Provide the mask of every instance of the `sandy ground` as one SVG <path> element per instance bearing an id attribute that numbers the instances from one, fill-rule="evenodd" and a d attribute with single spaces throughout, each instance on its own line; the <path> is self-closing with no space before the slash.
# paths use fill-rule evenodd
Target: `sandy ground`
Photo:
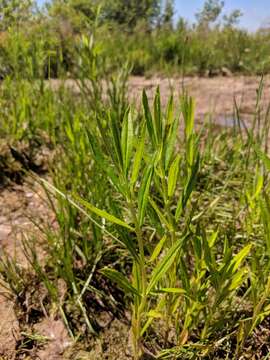
<path id="1" fill-rule="evenodd" d="M 128 84 L 128 95 L 131 101 L 135 102 L 137 105 L 141 103 L 141 98 L 142 90 L 145 89 L 148 95 L 150 102 L 154 97 L 155 90 L 159 85 L 162 104 L 165 106 L 170 95 L 173 94 L 177 103 L 179 96 L 182 92 L 183 88 L 195 99 L 196 107 L 196 116 L 201 122 L 206 115 L 211 114 L 214 119 L 222 119 L 231 118 L 234 112 L 234 101 L 236 101 L 238 107 L 241 115 L 246 119 L 253 115 L 256 103 L 257 93 L 261 78 L 257 76 L 239 76 L 223 77 L 220 76 L 211 78 L 187 77 L 184 80 L 180 78 L 153 77 L 148 79 L 143 77 L 130 77 Z M 264 88 L 261 105 L 265 109 L 270 101 L 270 76 L 264 76 Z M 76 92 L 80 92 L 75 80 L 66 80 L 65 84 Z M 50 83 L 53 88 L 58 88 L 60 83 L 59 80 L 51 80 Z M 227 124 L 222 121 L 222 126 Z"/>
<path id="2" fill-rule="evenodd" d="M 154 78 L 148 79 L 137 77 L 132 77 L 129 82 L 129 97 L 139 104 L 142 89 L 145 88 L 150 98 L 153 98 L 156 87 L 160 86 L 162 102 L 166 102 L 173 89 L 176 97 L 181 91 L 183 85 L 196 100 L 196 114 L 197 120 L 202 121 L 207 114 L 211 113 L 216 120 L 222 125 L 226 125 L 226 121 L 230 122 L 233 112 L 233 103 L 235 98 L 243 116 L 248 119 L 253 115 L 256 102 L 256 93 L 260 79 L 256 77 L 201 78 L 186 78 L 183 83 L 181 79 Z M 24 233 L 29 233 L 32 228 L 30 219 L 37 216 L 53 222 L 53 216 L 48 210 L 45 203 L 42 199 L 42 190 L 32 180 L 19 185 L 13 185 L 0 189 L 0 254 L 3 249 L 12 255 L 21 266 L 25 266 L 25 258 L 22 250 L 21 239 Z M 0 287 L 0 359 L 13 359 L 16 355 L 16 345 L 20 336 L 20 327 L 14 309 L 14 303 L 6 298 L 4 288 Z M 44 321 L 37 325 L 38 332 L 50 340 L 43 350 L 37 355 L 42 359 L 62 359 L 62 352 L 69 341 L 68 337 L 62 323 L 59 319 L 49 319 L 44 316 Z M 262 108 L 266 109 L 267 104 L 270 99 L 270 79 L 266 77 L 262 103 Z M 70 85 L 74 86 L 74 82 L 70 81 Z"/>
<path id="3" fill-rule="evenodd" d="M 27 178 L 22 185 L 10 185 L 0 191 L 0 251 L 4 250 L 6 254 L 12 256 L 22 271 L 26 271 L 27 266 L 27 262 L 22 245 L 22 240 L 23 236 L 40 236 L 31 219 L 35 219 L 39 222 L 44 221 L 54 226 L 54 215 L 49 211 L 44 200 L 44 191 L 33 179 Z M 18 347 L 22 340 L 21 334 L 22 328 L 16 316 L 16 305 L 12 300 L 8 291 L 0 284 L 0 359 L 11 359 L 16 358 L 21 351 Z M 61 320 L 50 317 L 44 313 L 44 318 L 34 326 L 31 330 L 48 340 L 44 350 L 37 351 L 33 357 L 29 351 L 30 358 L 47 359 L 60 359 L 63 351 L 69 343 L 67 332 Z M 30 310 L 31 306 L 30 302 L 24 306 Z"/>
<path id="4" fill-rule="evenodd" d="M 137 77 L 131 77 L 129 85 L 129 93 L 131 98 L 138 102 L 140 98 L 142 90 L 146 89 L 148 96 L 153 99 L 156 87 L 160 87 L 161 98 L 164 106 L 171 93 L 177 101 L 182 91 L 183 87 L 195 100 L 196 108 L 196 118 L 201 122 L 208 115 L 212 115 L 213 119 L 226 127 L 226 118 L 229 126 L 234 112 L 234 100 L 237 103 L 240 113 L 244 119 L 249 119 L 253 115 L 256 104 L 257 92 L 260 82 L 260 77 L 242 77 L 221 77 L 207 78 L 189 77 L 184 79 L 176 78 L 171 79 L 167 78 L 156 78 L 148 79 Z M 264 89 L 261 103 L 261 107 L 265 109 L 270 101 L 270 77 L 265 77 L 264 82 Z"/>

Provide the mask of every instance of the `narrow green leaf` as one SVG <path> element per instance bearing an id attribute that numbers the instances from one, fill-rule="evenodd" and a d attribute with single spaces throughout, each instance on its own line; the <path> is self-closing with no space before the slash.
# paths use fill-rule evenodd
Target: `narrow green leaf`
<path id="1" fill-rule="evenodd" d="M 188 140 L 192 134 L 193 132 L 194 126 L 194 122 L 195 104 L 193 98 L 188 96 L 186 93 L 182 98 L 181 101 L 181 108 L 184 120 L 185 126 L 185 132 L 186 140 Z"/>
<path id="2" fill-rule="evenodd" d="M 270 222 L 269 224 L 270 212 L 269 199 L 266 193 L 264 193 L 263 199 L 260 200 L 260 205 L 262 222 L 264 227 L 264 234 L 268 255 L 269 257 L 270 253 Z"/>
<path id="3" fill-rule="evenodd" d="M 177 134 L 179 123 L 179 119 L 175 119 L 171 125 L 169 131 L 168 136 L 167 134 L 166 142 L 164 146 L 166 152 L 165 155 L 165 169 L 167 170 L 170 163 L 171 159 L 175 146 L 176 142 Z"/>
<path id="4" fill-rule="evenodd" d="M 142 161 L 144 148 L 145 140 L 145 126 L 144 124 L 141 135 L 135 156 L 133 166 L 131 178 L 131 184 L 134 185 L 138 178 L 139 171 L 141 167 L 141 163 Z"/>
<path id="5" fill-rule="evenodd" d="M 74 144 L 75 140 L 74 133 L 71 127 L 70 121 L 69 123 L 68 121 L 65 127 L 66 133 L 71 143 Z"/>
<path id="6" fill-rule="evenodd" d="M 179 265 L 180 271 L 180 275 L 182 283 L 182 285 L 188 294 L 189 292 L 190 294 L 191 284 L 191 280 L 189 276 L 186 264 L 183 258 L 181 256 L 180 258 Z"/>
<path id="7" fill-rule="evenodd" d="M 253 145 L 257 155 L 259 158 L 263 163 L 268 171 L 270 171 L 270 158 L 262 151 L 261 150 L 258 146 L 259 145 Z"/>
<path id="8" fill-rule="evenodd" d="M 209 246 L 211 248 L 213 247 L 216 241 L 219 231 L 218 230 L 213 232 L 208 240 Z"/>
<path id="9" fill-rule="evenodd" d="M 151 275 L 151 278 L 146 291 L 146 294 L 149 294 L 153 288 L 154 287 L 155 287 L 158 282 L 167 272 L 175 260 L 176 256 L 177 256 L 180 249 L 186 237 L 184 237 L 175 242 L 153 271 Z"/>
<path id="10" fill-rule="evenodd" d="M 254 199 L 258 199 L 257 198 L 261 192 L 262 188 L 263 190 L 264 181 L 264 177 L 260 174 L 258 174 L 256 186 L 255 193 L 254 191 L 253 197 Z"/>
<path id="11" fill-rule="evenodd" d="M 149 135 L 152 145 L 155 146 L 156 142 L 156 137 L 154 129 L 152 116 L 151 113 L 149 106 L 148 99 L 145 90 L 143 90 L 142 100 L 143 104 L 144 114 Z"/>
<path id="12" fill-rule="evenodd" d="M 162 213 L 157 205 L 154 200 L 150 198 L 149 200 L 151 204 L 151 205 L 155 211 L 159 218 L 161 223 L 163 224 L 161 225 L 166 225 L 167 229 L 171 230 L 169 231 L 173 230 L 172 226 L 170 224 L 166 219 L 164 215 Z"/>
<path id="13" fill-rule="evenodd" d="M 202 240 L 200 236 L 194 236 L 193 241 L 193 245 L 194 249 L 195 259 L 196 259 L 198 263 L 199 262 L 201 261 L 202 251 Z"/>
<path id="14" fill-rule="evenodd" d="M 159 292 L 166 293 L 181 294 L 186 294 L 186 291 L 184 289 L 180 288 L 162 288 L 158 290 Z"/>
<path id="15" fill-rule="evenodd" d="M 45 179 L 37 178 L 38 181 L 43 184 L 46 188 L 47 189 L 55 195 L 60 195 L 66 201 L 67 201 L 85 216 L 103 232 L 106 234 L 115 241 L 128 249 L 131 255 L 137 261 L 139 260 L 136 248 L 130 236 L 122 236 L 121 239 L 118 238 L 95 220 L 89 213 L 69 196 L 65 194 L 58 189 L 47 181 Z M 119 227 L 118 231 L 123 230 L 125 229 L 120 228 Z"/>
<path id="16" fill-rule="evenodd" d="M 159 312 L 155 310 L 151 310 L 146 314 L 148 317 L 155 318 L 162 318 L 163 315 L 162 312 Z"/>
<path id="17" fill-rule="evenodd" d="M 158 257 L 163 247 L 163 246 L 167 239 L 167 237 L 165 234 L 160 240 L 156 246 L 153 252 L 149 261 L 152 262 Z"/>
<path id="18" fill-rule="evenodd" d="M 171 125 L 173 122 L 174 113 L 173 110 L 173 95 L 171 95 L 167 104 L 166 115 L 166 125 Z"/>
<path id="19" fill-rule="evenodd" d="M 158 143 L 160 143 L 162 139 L 162 120 L 161 107 L 160 94 L 160 90 L 159 85 L 156 90 L 156 92 L 154 102 L 154 129 L 156 137 Z"/>
<path id="20" fill-rule="evenodd" d="M 129 108 L 128 108 L 125 113 L 122 124 L 121 139 L 121 147 L 122 155 L 124 166 L 127 164 L 125 164 L 126 160 L 127 142 L 128 132 L 128 118 L 130 110 Z"/>
<path id="21" fill-rule="evenodd" d="M 111 165 L 105 157 L 103 152 L 101 151 L 100 147 L 95 138 L 88 129 L 87 134 L 89 141 L 89 143 L 91 147 L 92 153 L 97 164 L 108 176 L 112 183 L 119 192 L 123 194 L 125 193 L 124 188 L 121 183 L 119 177 L 116 176 L 114 171 Z"/>
<path id="22" fill-rule="evenodd" d="M 140 294 L 142 290 L 142 284 L 141 271 L 139 262 L 133 262 L 132 275 L 132 279 L 133 287 L 135 287 Z M 135 299 L 135 303 L 137 301 L 140 299 Z M 137 305 L 139 306 L 139 302 Z"/>
<path id="23" fill-rule="evenodd" d="M 86 208 L 97 215 L 115 224 L 119 225 L 128 229 L 132 231 L 134 231 L 134 229 L 126 223 L 125 222 L 106 212 L 105 210 L 101 210 L 97 208 L 93 205 L 79 197 L 80 196 L 75 196 L 75 199 L 79 202 Z"/>
<path id="24" fill-rule="evenodd" d="M 192 171 L 184 190 L 181 198 L 179 199 L 176 211 L 175 217 L 176 221 L 179 221 L 181 215 L 186 206 L 187 203 L 195 186 L 197 178 L 197 175 L 199 170 L 200 158 L 199 154 L 198 153 L 196 161 L 193 165 L 192 167 Z"/>
<path id="25" fill-rule="evenodd" d="M 245 279 L 248 272 L 247 268 L 243 268 L 241 269 L 235 273 L 235 274 L 232 278 L 231 283 L 229 287 L 229 291 L 233 291 L 238 288 L 242 284 Z"/>
<path id="26" fill-rule="evenodd" d="M 211 251 L 211 250 L 207 236 L 205 232 L 203 232 L 202 237 L 202 244 L 203 248 L 204 260 L 208 269 L 211 273 L 215 273 L 216 263 L 216 261 L 213 255 L 213 251 Z"/>
<path id="27" fill-rule="evenodd" d="M 175 159 L 172 163 L 169 170 L 168 179 L 168 196 L 171 197 L 173 196 L 175 190 L 178 177 L 179 171 L 180 155 L 177 155 Z"/>
<path id="28" fill-rule="evenodd" d="M 146 208 L 148 201 L 150 187 L 152 179 L 153 172 L 153 168 L 151 163 L 145 170 L 140 189 L 138 195 L 139 216 L 139 222 L 140 226 L 143 224 L 145 213 Z"/>
<path id="29" fill-rule="evenodd" d="M 113 140 L 113 143 L 116 155 L 117 155 L 118 163 L 119 164 L 122 169 L 123 167 L 123 161 L 121 147 L 120 132 L 120 128 L 119 124 L 116 119 L 116 115 L 114 114 L 109 113 L 108 117 Z"/>
<path id="30" fill-rule="evenodd" d="M 132 152 L 133 144 L 133 123 L 131 111 L 132 110 L 128 109 L 125 114 L 122 127 L 121 139 L 121 143 L 122 155 L 124 166 L 124 171 L 127 177 L 127 171 L 129 167 Z"/>
<path id="31" fill-rule="evenodd" d="M 230 267 L 229 269 L 233 272 L 237 271 L 239 267 L 242 262 L 247 256 L 250 252 L 252 247 L 252 244 L 248 244 L 235 256 L 234 257 L 231 262 Z"/>
<path id="32" fill-rule="evenodd" d="M 195 135 L 193 134 L 191 134 L 187 140 L 186 143 L 186 154 L 187 168 L 192 167 L 192 166 L 194 162 L 195 144 Z"/>
<path id="33" fill-rule="evenodd" d="M 107 268 L 105 268 L 100 271 L 100 272 L 111 280 L 117 283 L 120 288 L 126 293 L 130 293 L 137 296 L 141 296 L 140 295 L 138 292 L 130 283 L 125 277 L 123 274 L 113 269 Z"/>
<path id="34" fill-rule="evenodd" d="M 161 299 L 157 305 L 155 309 L 150 310 L 146 315 L 148 318 L 148 320 L 146 321 L 144 326 L 141 331 L 140 335 L 143 336 L 143 335 L 151 324 L 153 320 L 153 319 L 158 318 L 162 318 L 162 317 L 164 314 L 162 310 L 164 307 L 164 305 L 165 297 L 161 297 Z"/>

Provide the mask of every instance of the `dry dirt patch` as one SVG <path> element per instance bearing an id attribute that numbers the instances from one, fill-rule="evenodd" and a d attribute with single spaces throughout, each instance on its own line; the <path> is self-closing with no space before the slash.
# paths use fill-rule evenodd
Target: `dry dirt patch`
<path id="1" fill-rule="evenodd" d="M 47 222 L 53 224 L 54 222 L 54 217 L 47 207 L 44 198 L 44 191 L 33 179 L 27 178 L 22 185 L 14 184 L 0 190 L 0 255 L 3 250 L 17 262 L 23 271 L 27 271 L 28 264 L 23 250 L 22 241 L 23 234 L 39 236 L 37 229 L 34 225 L 32 219 L 38 220 L 42 219 Z M 20 325 L 16 317 L 15 304 L 9 299 L 10 295 L 6 288 L 0 286 L 0 360 L 2 355 L 6 359 L 12 359 L 16 357 L 16 349 L 17 345 L 20 340 Z M 47 332 L 40 326 L 40 335 L 47 336 Z M 56 344 L 55 340 L 50 342 Z M 59 347 L 62 342 L 59 340 Z M 52 345 L 48 345 L 50 350 Z M 55 323 L 51 322 L 52 326 Z M 54 350 L 57 348 L 54 345 Z"/>
<path id="2" fill-rule="evenodd" d="M 190 95 L 194 97 L 196 104 L 196 118 L 202 120 L 208 113 L 213 114 L 213 118 L 227 117 L 231 117 L 233 113 L 234 99 L 235 99 L 239 107 L 241 115 L 246 118 L 250 117 L 254 112 L 256 103 L 257 91 L 260 81 L 260 77 L 247 77 L 242 76 L 238 77 L 222 77 L 208 78 L 188 77 L 183 80 L 180 78 L 163 78 L 159 77 L 148 79 L 141 77 L 131 77 L 129 83 L 129 90 L 130 98 L 138 102 L 140 98 L 142 90 L 146 89 L 148 96 L 153 99 L 156 87 L 160 86 L 161 98 L 164 105 L 172 92 L 176 99 L 182 93 L 183 85 Z M 262 105 L 265 109 L 270 99 L 270 78 L 265 76 L 264 83 L 264 89 L 262 101 Z"/>

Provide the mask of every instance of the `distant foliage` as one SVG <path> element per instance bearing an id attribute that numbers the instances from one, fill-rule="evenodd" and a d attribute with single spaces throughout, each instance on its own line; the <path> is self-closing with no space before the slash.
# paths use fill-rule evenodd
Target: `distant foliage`
<path id="1" fill-rule="evenodd" d="M 139 23 L 144 22 L 150 27 L 155 24 L 160 14 L 160 0 L 129 0 L 125 1 L 121 0 L 109 0 L 104 2 L 103 12 L 106 20 L 113 21 L 119 24 L 125 24 L 130 29 L 134 29 Z"/>
<path id="2" fill-rule="evenodd" d="M 175 19 L 174 0 L 91 0 L 53 0 L 40 10 L 34 0 L 0 0 L 0 77 L 13 73 L 17 55 L 19 63 L 23 64 L 22 55 L 27 48 L 33 59 L 40 57 L 40 53 L 45 52 L 41 62 L 43 67 L 33 72 L 46 77 L 70 76 L 77 62 L 81 36 L 91 37 L 95 33 L 99 54 L 105 57 L 109 68 L 113 70 L 126 61 L 131 64 L 135 75 L 147 75 L 158 72 L 192 75 L 216 75 L 224 73 L 260 74 L 270 72 L 270 31 L 265 30 L 252 33 L 238 27 L 242 13 L 237 8 L 228 14 L 224 13 L 224 0 L 206 0 L 202 8 L 196 15 L 196 22 L 191 24 L 181 17 Z M 17 47 L 11 43 L 14 33 L 21 40 Z M 23 43 L 25 50 L 19 50 Z M 38 62 L 33 60 L 34 65 Z"/>
<path id="3" fill-rule="evenodd" d="M 196 14 L 196 17 L 199 25 L 207 26 L 217 20 L 223 9 L 224 5 L 224 1 L 218 0 L 206 0 L 206 1 L 202 10 Z"/>
<path id="4" fill-rule="evenodd" d="M 33 4 L 33 0 L 0 0 L 0 31 L 4 31 L 13 26 L 18 26 L 29 20 L 32 16 Z"/>

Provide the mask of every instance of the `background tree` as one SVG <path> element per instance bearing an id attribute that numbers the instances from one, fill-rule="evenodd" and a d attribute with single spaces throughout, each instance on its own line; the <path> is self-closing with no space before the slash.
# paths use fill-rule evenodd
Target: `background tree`
<path id="1" fill-rule="evenodd" d="M 33 14 L 33 10 L 35 4 L 33 0 L 0 0 L 0 31 L 4 31 L 13 26 L 19 26 L 24 23 L 29 21 Z"/>
<path id="2" fill-rule="evenodd" d="M 243 15 L 243 13 L 238 9 L 237 9 L 233 11 L 228 15 L 225 15 L 223 16 L 224 24 L 225 27 L 234 27 L 239 24 L 240 19 Z"/>
<path id="3" fill-rule="evenodd" d="M 84 16 L 90 20 L 93 20 L 95 17 L 95 5 L 96 5 L 93 1 L 85 0 L 70 0 L 69 3 L 70 6 L 76 11 L 80 13 Z"/>
<path id="4" fill-rule="evenodd" d="M 164 11 L 162 18 L 162 20 L 163 26 L 164 26 L 168 29 L 172 29 L 173 27 L 173 19 L 175 11 L 174 8 L 174 0 L 166 0 Z"/>
<path id="5" fill-rule="evenodd" d="M 221 13 L 224 7 L 224 1 L 218 0 L 206 0 L 205 2 L 202 10 L 196 14 L 196 17 L 199 27 L 203 27 L 205 28 L 209 27 L 211 23 L 213 23 L 217 20 Z"/>
<path id="6" fill-rule="evenodd" d="M 130 29 L 134 29 L 138 23 L 145 22 L 150 29 L 157 21 L 160 14 L 161 5 L 160 0 L 109 0 L 104 2 L 104 6 L 103 10 L 104 16 L 107 20 L 112 21 L 116 23 L 122 25 L 126 25 Z"/>

